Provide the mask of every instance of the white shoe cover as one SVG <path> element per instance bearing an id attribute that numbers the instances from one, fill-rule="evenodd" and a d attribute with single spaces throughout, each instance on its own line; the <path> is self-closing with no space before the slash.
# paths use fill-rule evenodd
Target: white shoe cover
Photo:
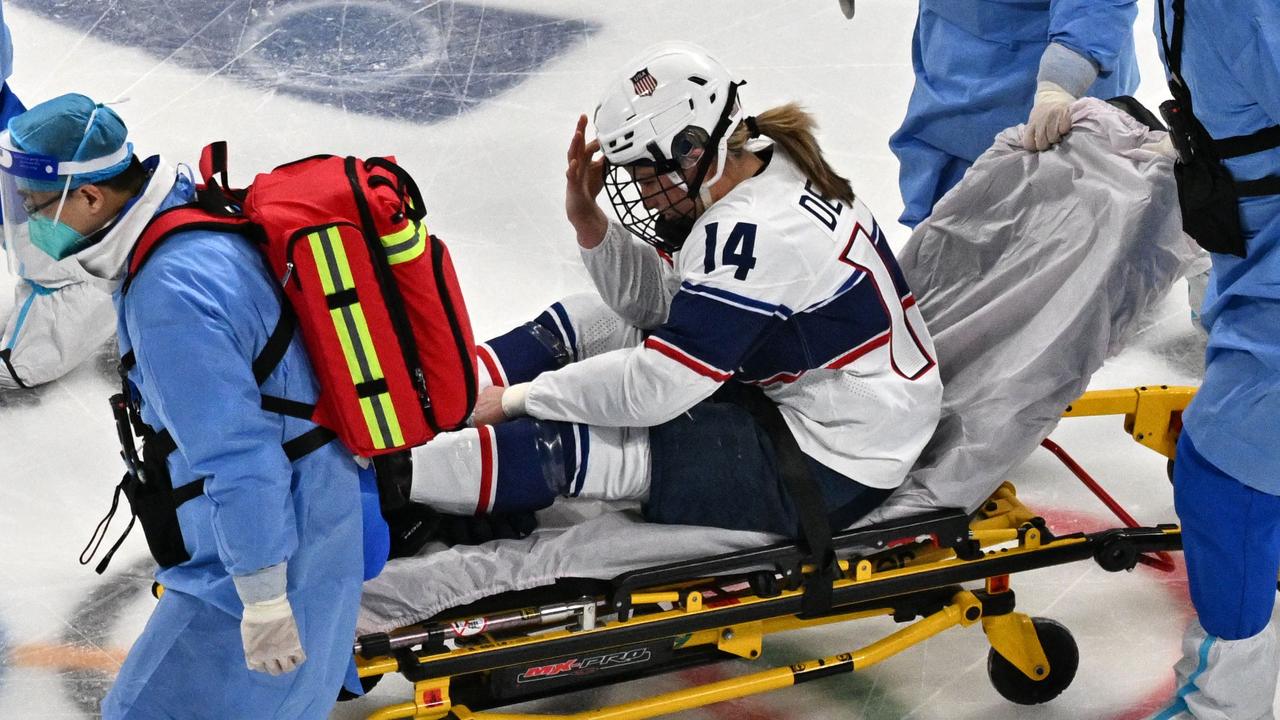
<path id="1" fill-rule="evenodd" d="M 1183 636 L 1183 657 L 1175 666 L 1177 689 L 1172 703 L 1164 710 L 1153 716 L 1150 720 L 1274 720 L 1273 706 L 1280 667 L 1275 626 L 1270 624 L 1259 634 L 1245 639 L 1230 641 L 1208 635 L 1198 622 L 1193 622 Z"/>

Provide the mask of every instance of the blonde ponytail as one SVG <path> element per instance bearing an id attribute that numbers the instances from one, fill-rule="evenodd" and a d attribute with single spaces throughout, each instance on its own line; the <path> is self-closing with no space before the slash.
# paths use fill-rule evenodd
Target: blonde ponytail
<path id="1" fill-rule="evenodd" d="M 790 103 L 765 111 L 755 116 L 754 123 L 760 134 L 772 139 L 799 167 L 802 173 L 809 179 L 824 198 L 852 203 L 854 194 L 848 180 L 836 173 L 826 160 L 813 132 L 817 126 L 812 116 L 795 103 Z M 728 142 L 728 150 L 735 154 L 743 151 L 751 133 L 745 122 L 738 125 Z"/>

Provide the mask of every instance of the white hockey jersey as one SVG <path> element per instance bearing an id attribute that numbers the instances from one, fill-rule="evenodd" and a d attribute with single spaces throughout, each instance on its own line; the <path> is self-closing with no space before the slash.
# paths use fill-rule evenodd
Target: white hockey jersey
<path id="1" fill-rule="evenodd" d="M 623 318 L 653 330 L 641 346 L 602 354 L 537 377 L 529 387 L 525 409 L 535 417 L 610 426 L 653 426 L 669 420 L 707 398 L 727 379 L 760 385 L 778 405 L 802 451 L 832 469 L 875 488 L 898 487 L 932 434 L 940 414 L 941 386 L 931 339 L 890 248 L 869 210 L 858 200 L 851 205 L 821 198 L 781 149 L 774 149 L 765 169 L 712 205 L 699 219 L 671 265 L 650 247 L 613 224 L 603 244 L 582 254 L 602 296 Z"/>

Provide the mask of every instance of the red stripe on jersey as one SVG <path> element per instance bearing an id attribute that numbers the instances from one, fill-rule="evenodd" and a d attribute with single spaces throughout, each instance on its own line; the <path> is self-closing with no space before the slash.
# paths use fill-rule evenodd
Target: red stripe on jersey
<path id="1" fill-rule="evenodd" d="M 840 369 L 850 364 L 871 351 L 888 343 L 890 335 L 884 332 L 859 346 L 839 356 L 820 369 Z M 809 371 L 803 371 L 798 373 L 781 372 L 762 380 L 748 381 L 752 384 L 764 386 L 779 383 L 793 383 Z"/>
<path id="2" fill-rule="evenodd" d="M 481 458 L 481 466 L 479 495 L 475 515 L 481 515 L 487 513 L 490 508 L 490 500 L 495 480 L 494 475 L 493 446 L 492 429 L 488 426 L 478 426 L 478 432 Z"/>
<path id="3" fill-rule="evenodd" d="M 507 384 L 504 374 L 500 369 L 497 361 L 490 348 L 485 344 L 477 343 L 476 348 L 477 356 L 485 368 L 490 377 L 492 384 L 498 387 L 505 387 Z"/>
<path id="4" fill-rule="evenodd" d="M 850 364 L 871 351 L 887 344 L 890 339 L 890 333 L 887 331 L 842 355 L 829 363 L 824 367 L 828 369 L 838 369 L 846 366 Z"/>
<path id="5" fill-rule="evenodd" d="M 655 337 L 651 337 L 645 340 L 644 347 L 655 351 L 683 365 L 696 373 L 719 382 L 727 381 L 733 375 L 717 369 L 694 358 L 674 346 Z"/>
<path id="6" fill-rule="evenodd" d="M 912 295 L 908 295 L 908 297 L 903 301 L 902 306 L 904 309 L 908 309 L 916 305 L 916 298 Z"/>

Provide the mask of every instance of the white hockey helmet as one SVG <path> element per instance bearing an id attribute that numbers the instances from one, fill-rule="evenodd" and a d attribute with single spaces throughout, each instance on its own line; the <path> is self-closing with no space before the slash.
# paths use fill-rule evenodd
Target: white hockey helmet
<path id="1" fill-rule="evenodd" d="M 666 251 L 679 250 L 697 212 L 691 211 L 673 219 L 643 205 L 645 198 L 627 168 L 646 165 L 680 189 L 690 201 L 701 198 L 703 206 L 710 204 L 707 189 L 720 179 L 724 170 L 728 137 L 744 116 L 736 93 L 741 85 L 718 60 L 698 45 L 671 40 L 651 47 L 627 64 L 609 84 L 595 112 L 594 124 L 606 163 L 606 187 L 618 217 L 632 233 Z"/>

